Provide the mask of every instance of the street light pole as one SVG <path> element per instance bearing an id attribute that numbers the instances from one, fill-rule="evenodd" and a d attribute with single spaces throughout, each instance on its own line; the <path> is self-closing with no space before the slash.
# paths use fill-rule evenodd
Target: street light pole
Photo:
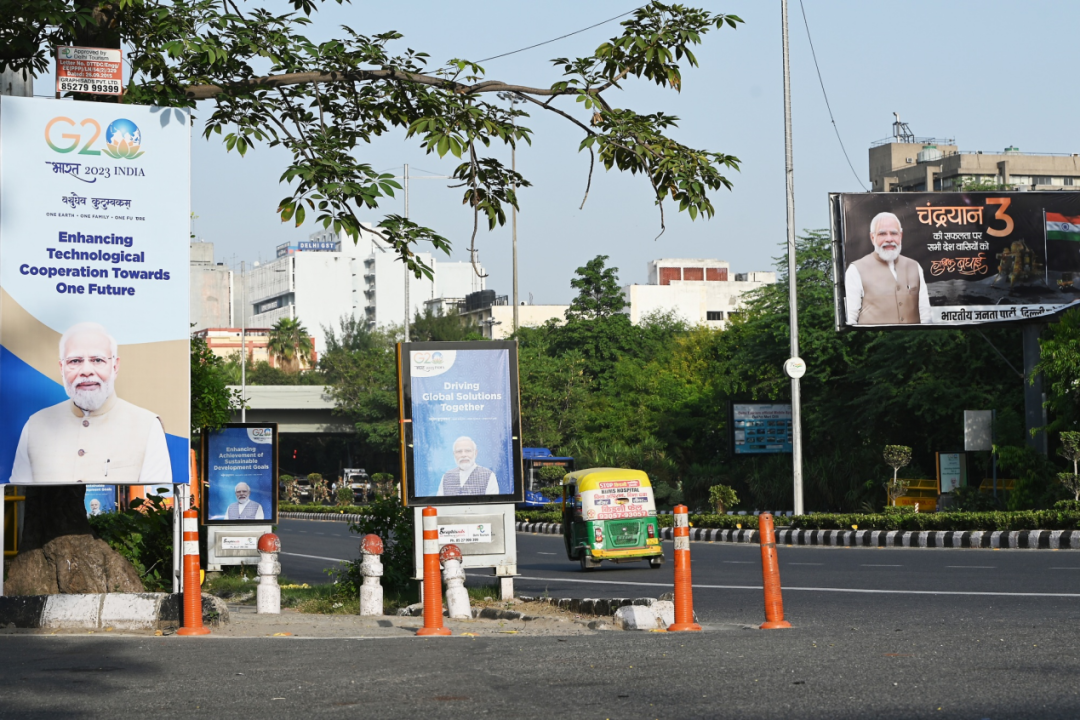
<path id="1" fill-rule="evenodd" d="M 404 342 L 410 342 L 410 291 L 409 287 L 410 281 L 410 271 L 407 263 L 404 264 Z M 403 180 L 404 208 L 404 218 L 408 221 L 409 213 L 409 164 L 404 164 Z"/>
<path id="2" fill-rule="evenodd" d="M 781 0 L 782 17 L 785 148 L 786 210 L 788 271 L 790 318 L 790 345 L 792 358 L 799 358 L 798 320 L 797 309 L 797 273 L 794 208 L 792 132 L 791 109 L 788 19 L 787 0 Z M 792 375 L 791 381 L 794 496 L 794 515 L 804 514 L 802 457 L 800 378 Z"/>
<path id="3" fill-rule="evenodd" d="M 246 351 L 246 273 L 245 262 L 241 260 L 241 293 L 242 297 L 241 308 L 241 324 L 242 328 L 241 337 L 241 422 L 246 424 L 246 362 L 247 358 Z"/>
<path id="4" fill-rule="evenodd" d="M 512 207 L 512 259 L 513 271 L 512 275 L 513 315 L 513 331 L 516 335 L 519 329 L 519 302 L 517 236 L 517 220 L 516 193 L 517 187 L 515 181 L 513 188 L 515 195 L 515 203 Z M 512 171 L 516 173 L 516 144 L 512 146 Z"/>

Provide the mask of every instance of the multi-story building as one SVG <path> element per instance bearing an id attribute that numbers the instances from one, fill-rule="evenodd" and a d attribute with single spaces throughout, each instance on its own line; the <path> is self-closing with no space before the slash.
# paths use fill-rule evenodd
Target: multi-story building
<path id="1" fill-rule="evenodd" d="M 871 191 L 879 192 L 958 191 L 971 184 L 1003 186 L 1013 190 L 1080 190 L 1080 155 L 1061 153 L 1029 153 L 1010 145 L 1000 152 L 984 151 L 960 151 L 954 140 L 914 136 L 909 127 L 894 112 L 893 136 L 874 142 L 869 151 Z"/>
<path id="2" fill-rule="evenodd" d="M 204 339 L 213 354 L 226 360 L 241 353 L 242 348 L 245 350 L 250 363 L 266 362 L 272 367 L 281 367 L 280 360 L 269 352 L 269 337 L 271 332 L 270 328 L 247 328 L 243 332 L 240 328 L 228 327 L 209 328 L 193 332 L 194 336 Z M 316 365 L 318 361 L 318 353 L 314 352 L 310 363 L 300 360 L 300 369 L 307 369 Z M 315 339 L 309 335 L 306 341 L 314 347 Z"/>
<path id="3" fill-rule="evenodd" d="M 648 285 L 633 284 L 625 286 L 623 290 L 631 321 L 635 324 L 656 313 L 671 313 L 688 324 L 723 328 L 728 320 L 742 309 L 746 293 L 776 282 L 776 273 L 759 271 L 731 275 L 729 263 L 715 259 L 696 259 L 664 258 L 648 262 Z"/>
<path id="4" fill-rule="evenodd" d="M 485 290 L 470 293 L 457 306 L 462 322 L 478 329 L 486 339 L 499 340 L 506 338 L 513 334 L 513 307 L 507 296 L 497 296 L 494 290 Z M 551 320 L 555 320 L 560 324 L 564 323 L 568 305 L 539 305 L 522 303 L 518 308 L 519 325 L 523 327 L 534 327 L 542 325 Z"/>
<path id="5" fill-rule="evenodd" d="M 324 328 L 337 330 L 342 318 L 362 320 L 370 327 L 404 324 L 405 315 L 405 283 L 408 276 L 410 318 L 423 310 L 426 302 L 438 297 L 463 297 L 478 285 L 482 290 L 483 278 L 477 278 L 470 263 L 439 261 L 429 253 L 417 253 L 416 257 L 433 270 L 433 278 L 421 277 L 406 272 L 397 254 L 384 244 L 370 226 L 365 226 L 357 243 L 345 235 L 327 231 L 312 233 L 307 241 L 279 246 L 275 260 L 253 266 L 245 274 L 246 297 L 239 297 L 249 327 L 270 328 L 283 317 L 299 319 L 316 340 L 316 350 L 321 354 L 326 348 Z"/>
<path id="6" fill-rule="evenodd" d="M 195 331 L 213 327 L 227 327 L 232 324 L 233 310 L 233 272 L 222 263 L 214 263 L 214 244 L 205 242 L 191 242 L 190 248 L 190 317 Z"/>

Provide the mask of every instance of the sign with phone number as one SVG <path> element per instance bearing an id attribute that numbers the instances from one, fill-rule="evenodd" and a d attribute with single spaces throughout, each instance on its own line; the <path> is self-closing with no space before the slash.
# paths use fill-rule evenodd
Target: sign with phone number
<path id="1" fill-rule="evenodd" d="M 57 47 L 57 92 L 74 92 L 98 94 L 119 95 L 123 92 L 122 63 L 122 51 L 118 49 L 74 47 Z"/>

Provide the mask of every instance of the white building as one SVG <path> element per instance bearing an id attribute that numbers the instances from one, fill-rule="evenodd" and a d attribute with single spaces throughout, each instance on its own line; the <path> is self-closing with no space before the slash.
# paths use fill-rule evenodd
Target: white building
<path id="1" fill-rule="evenodd" d="M 282 317 L 298 318 L 316 339 L 316 349 L 321 355 L 326 348 L 323 328 L 337 329 L 343 315 L 365 321 L 371 327 L 403 324 L 405 316 L 405 269 L 397 254 L 391 251 L 366 224 L 358 242 L 329 230 L 317 232 L 295 246 L 281 245 L 275 260 L 255 266 L 246 272 L 247 296 L 238 303 L 246 309 L 248 327 L 270 328 Z M 470 263 L 439 261 L 429 253 L 417 253 L 417 258 L 433 269 L 434 278 L 409 276 L 409 296 L 410 317 L 424 310 L 425 302 L 441 296 L 464 297 L 478 282 L 482 289 L 483 278 L 476 278 Z"/>
<path id="2" fill-rule="evenodd" d="M 671 313 L 691 325 L 703 325 L 722 329 L 731 317 L 742 309 L 745 293 L 776 282 L 776 272 L 751 272 L 730 276 L 729 262 L 713 259 L 661 258 L 648 263 L 648 285 L 626 285 L 623 290 L 631 321 L 636 324 L 646 317 L 657 312 Z"/>
<path id="3" fill-rule="evenodd" d="M 513 334 L 513 305 L 509 303 L 507 296 L 495 296 L 494 290 L 486 293 L 476 293 L 467 298 L 460 308 L 462 322 L 478 329 L 486 339 L 497 340 L 505 339 Z M 518 308 L 518 318 L 520 327 L 537 327 L 543 325 L 550 320 L 554 320 L 560 325 L 565 323 L 568 305 L 538 305 L 521 303 Z"/>
<path id="4" fill-rule="evenodd" d="M 231 325 L 233 313 L 233 272 L 223 263 L 214 263 L 214 244 L 199 241 L 190 243 L 190 320 L 193 324 L 192 331 L 198 331 L 210 328 L 227 327 Z"/>

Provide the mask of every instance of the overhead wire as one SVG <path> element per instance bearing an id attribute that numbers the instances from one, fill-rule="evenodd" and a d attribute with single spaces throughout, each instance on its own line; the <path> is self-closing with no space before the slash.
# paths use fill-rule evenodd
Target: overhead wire
<path id="1" fill-rule="evenodd" d="M 476 61 L 477 63 L 481 63 L 519 53 L 561 40 L 600 26 L 613 21 L 637 11 L 645 6 L 643 5 L 621 14 L 573 32 L 568 33 L 561 36 L 519 49 Z"/>
<path id="2" fill-rule="evenodd" d="M 818 63 L 809 28 L 803 0 L 799 0 L 800 6 L 815 67 L 830 119 L 835 133 L 847 163 L 852 172 L 855 176 L 857 181 L 864 191 L 868 191 L 868 189 L 854 168 L 840 134 L 827 95 Z"/>

